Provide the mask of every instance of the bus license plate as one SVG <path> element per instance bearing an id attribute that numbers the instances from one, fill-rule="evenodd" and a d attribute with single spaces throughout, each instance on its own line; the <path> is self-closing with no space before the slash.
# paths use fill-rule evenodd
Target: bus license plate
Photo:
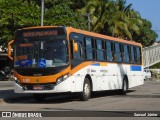
<path id="1" fill-rule="evenodd" d="M 41 86 L 33 86 L 33 90 L 43 90 L 43 87 Z"/>

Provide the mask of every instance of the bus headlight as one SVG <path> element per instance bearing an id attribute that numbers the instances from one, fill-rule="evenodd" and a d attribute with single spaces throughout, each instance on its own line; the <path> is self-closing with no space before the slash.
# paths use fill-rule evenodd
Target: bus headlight
<path id="1" fill-rule="evenodd" d="M 20 80 L 19 80 L 15 77 L 14 76 L 15 81 L 19 86 L 20 84 Z"/>
<path id="2" fill-rule="evenodd" d="M 56 84 L 59 84 L 65 80 L 69 77 L 69 74 L 68 73 L 58 78 Z"/>

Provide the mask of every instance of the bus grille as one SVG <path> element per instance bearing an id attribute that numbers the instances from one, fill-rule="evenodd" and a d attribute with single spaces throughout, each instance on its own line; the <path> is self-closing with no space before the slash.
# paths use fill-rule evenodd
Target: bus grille
<path id="1" fill-rule="evenodd" d="M 23 90 L 53 90 L 54 87 L 53 85 L 26 85 L 26 86 L 23 86 Z M 36 87 L 37 87 L 37 88 Z M 36 88 L 36 89 L 35 89 Z"/>

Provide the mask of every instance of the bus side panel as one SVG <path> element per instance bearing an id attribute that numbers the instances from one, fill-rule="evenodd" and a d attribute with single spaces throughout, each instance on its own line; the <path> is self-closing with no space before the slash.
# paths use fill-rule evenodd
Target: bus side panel
<path id="1" fill-rule="evenodd" d="M 73 90 L 70 92 L 82 92 L 83 88 L 82 84 L 83 86 L 82 82 L 83 84 L 84 79 L 83 81 L 84 77 L 83 76 L 77 75 L 77 72 L 76 74 L 72 75 L 71 79 L 72 77 L 72 81 L 73 85 L 72 86 Z"/>
<path id="2" fill-rule="evenodd" d="M 144 84 L 143 68 L 143 66 L 134 65 L 130 65 L 129 69 L 128 67 L 129 70 L 127 71 L 130 71 L 130 76 L 129 80 L 130 80 L 129 88 L 130 88 L 140 85 Z"/>

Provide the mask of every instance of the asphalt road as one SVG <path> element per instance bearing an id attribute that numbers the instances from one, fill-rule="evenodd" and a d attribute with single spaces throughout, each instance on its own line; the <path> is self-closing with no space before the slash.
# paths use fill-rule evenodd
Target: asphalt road
<path id="1" fill-rule="evenodd" d="M 92 120 L 102 119 L 107 120 L 105 119 L 117 120 L 119 116 L 120 117 L 124 117 L 123 120 L 132 119 L 130 120 L 137 119 L 142 119 L 149 120 L 151 119 L 160 120 L 160 118 L 158 117 L 136 117 L 135 118 L 136 114 L 141 114 L 142 111 L 147 114 L 150 113 L 156 114 L 156 112 L 160 112 L 160 80 L 147 80 L 144 85 L 133 88 L 129 90 L 127 95 L 123 96 L 119 95 L 116 91 L 107 91 L 95 93 L 89 101 L 83 102 L 85 101 L 81 101 L 74 95 L 60 95 L 55 94 L 52 96 L 48 97 L 45 101 L 41 102 L 36 102 L 32 96 L 33 95 L 27 94 L 15 94 L 13 91 L 12 81 L 0 82 L 0 111 L 41 111 L 43 115 L 43 111 L 49 111 L 48 115 L 55 116 L 56 119 L 67 120 L 74 120 L 76 116 L 77 118 L 75 119 L 84 119 L 84 117 L 87 116 L 85 119 Z M 134 117 L 128 118 L 127 115 L 131 116 L 135 116 Z M 51 117 L 47 117 L 47 119 L 52 119 Z M 50 111 L 57 111 L 55 112 L 50 113 Z M 33 118 L 36 119 L 41 119 L 39 118 Z M 66 111 L 70 111 L 68 112 L 66 114 Z M 63 117 L 58 117 L 60 116 L 65 116 Z M 71 117 L 66 117 L 66 116 L 70 116 Z M 27 118 L 30 119 L 34 119 L 32 118 Z M 59 111 L 58 113 L 56 112 Z M 72 111 L 74 112 L 69 112 Z M 83 112 L 78 112 L 81 111 Z M 95 112 L 90 112 L 93 111 Z M 83 117 L 78 117 L 81 116 Z M 13 118 L 16 119 L 18 118 Z"/>

